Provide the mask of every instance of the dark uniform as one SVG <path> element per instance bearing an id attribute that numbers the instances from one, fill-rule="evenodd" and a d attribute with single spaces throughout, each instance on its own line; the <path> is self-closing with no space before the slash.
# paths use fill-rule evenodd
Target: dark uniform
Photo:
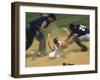
<path id="1" fill-rule="evenodd" d="M 82 52 L 83 51 L 87 51 L 87 47 L 81 43 L 81 42 L 78 38 L 79 37 L 84 35 L 89 34 L 89 29 L 86 27 L 82 25 L 78 24 L 70 24 L 69 29 L 70 27 L 70 30 L 74 33 L 72 34 L 77 34 L 78 36 L 77 39 L 75 41 L 78 46 L 81 47 Z"/>
<path id="2" fill-rule="evenodd" d="M 82 25 L 78 24 L 70 24 L 70 27 L 69 27 L 72 32 L 79 35 L 77 36 L 79 37 L 83 35 L 89 34 L 89 29 L 86 27 Z"/>
<path id="3" fill-rule="evenodd" d="M 47 25 L 43 28 L 49 27 L 48 26 L 50 23 L 48 17 L 41 17 L 28 23 L 28 26 L 26 28 L 26 39 L 27 37 L 26 42 L 26 49 L 28 49 L 32 44 L 34 37 L 36 37 L 37 36 L 37 40 L 39 40 L 40 44 L 39 45 L 39 50 L 40 52 L 45 51 L 46 47 L 46 40 L 44 35 L 39 31 L 42 23 L 44 22 L 42 21 L 46 21 Z M 37 31 L 38 33 L 38 37 L 37 35 Z"/>

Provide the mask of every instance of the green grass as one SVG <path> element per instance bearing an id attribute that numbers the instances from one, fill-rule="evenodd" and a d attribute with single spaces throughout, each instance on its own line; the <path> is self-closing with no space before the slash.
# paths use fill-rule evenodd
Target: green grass
<path id="1" fill-rule="evenodd" d="M 54 23 L 58 25 L 58 27 L 66 27 L 71 23 L 77 23 L 82 24 L 86 26 L 90 25 L 89 24 L 89 16 L 87 15 L 77 15 L 63 14 L 56 14 L 57 19 Z M 29 22 L 36 19 L 40 17 L 40 14 L 38 13 L 31 13 L 27 12 L 26 15 L 26 22 Z"/>

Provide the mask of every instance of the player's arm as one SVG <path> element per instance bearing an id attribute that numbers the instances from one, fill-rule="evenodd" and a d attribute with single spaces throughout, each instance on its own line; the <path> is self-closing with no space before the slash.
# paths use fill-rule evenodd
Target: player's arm
<path id="1" fill-rule="evenodd" d="M 71 34 L 69 32 L 69 29 L 65 27 L 63 27 L 62 30 L 64 30 L 67 34 L 67 35 Z"/>
<path id="2" fill-rule="evenodd" d="M 44 31 L 45 29 L 44 28 L 47 24 L 47 22 L 45 21 L 43 21 L 40 27 L 40 31 Z"/>
<path id="3" fill-rule="evenodd" d="M 72 38 L 68 41 L 70 46 L 70 44 L 71 44 L 77 39 L 78 35 L 79 34 L 73 34 Z"/>
<path id="4" fill-rule="evenodd" d="M 39 29 L 39 31 L 36 31 L 36 36 L 38 36 L 41 31 L 43 33 L 45 29 L 44 28 L 46 25 L 46 21 L 43 21 Z"/>
<path id="5" fill-rule="evenodd" d="M 70 40 L 74 33 L 72 32 L 71 31 L 66 40 L 68 40 L 66 41 Z"/>
<path id="6" fill-rule="evenodd" d="M 51 50 L 53 51 L 54 50 L 53 47 L 52 37 L 50 31 L 47 36 L 48 45 Z"/>
<path id="7" fill-rule="evenodd" d="M 66 39 L 62 42 L 61 46 L 63 49 L 69 47 L 67 46 L 71 43 L 69 42 L 72 37 L 74 33 L 72 32 L 70 32 L 70 33 Z"/>
<path id="8" fill-rule="evenodd" d="M 62 28 L 67 34 L 68 35 L 66 39 L 67 40 L 69 40 L 72 36 L 74 34 L 71 30 L 64 27 L 65 28 Z"/>

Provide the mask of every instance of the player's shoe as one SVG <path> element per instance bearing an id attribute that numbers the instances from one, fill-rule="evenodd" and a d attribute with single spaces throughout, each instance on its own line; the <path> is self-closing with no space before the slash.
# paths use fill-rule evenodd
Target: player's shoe
<path id="1" fill-rule="evenodd" d="M 49 53 L 49 57 L 52 58 L 58 58 L 62 55 L 60 55 L 62 51 L 63 50 L 59 47 L 60 48 L 55 49 L 53 52 Z"/>
<path id="2" fill-rule="evenodd" d="M 37 52 L 37 56 L 40 57 L 46 56 L 47 55 L 46 52 Z"/>
<path id="3" fill-rule="evenodd" d="M 85 46 L 82 46 L 81 52 L 82 51 L 87 51 L 89 49 Z"/>

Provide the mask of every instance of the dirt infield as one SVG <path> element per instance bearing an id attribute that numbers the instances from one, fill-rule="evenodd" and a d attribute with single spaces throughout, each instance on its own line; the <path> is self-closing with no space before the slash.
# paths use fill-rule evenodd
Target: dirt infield
<path id="1" fill-rule="evenodd" d="M 35 39 L 34 46 L 33 44 L 30 48 L 26 53 L 26 67 L 34 67 L 39 66 L 37 67 L 42 66 L 55 66 L 59 65 L 59 66 L 63 64 L 63 63 L 70 64 L 78 65 L 81 64 L 89 64 L 89 50 L 84 52 L 80 51 L 80 48 L 74 43 L 62 52 L 61 57 L 60 58 L 52 59 L 49 58 L 48 55 L 50 51 L 48 51 L 47 50 L 47 55 L 41 57 L 37 56 L 37 54 L 35 52 L 38 46 L 38 43 Z M 84 42 L 84 43 L 89 49 L 89 42 Z M 48 50 L 48 48 L 46 49 Z"/>

